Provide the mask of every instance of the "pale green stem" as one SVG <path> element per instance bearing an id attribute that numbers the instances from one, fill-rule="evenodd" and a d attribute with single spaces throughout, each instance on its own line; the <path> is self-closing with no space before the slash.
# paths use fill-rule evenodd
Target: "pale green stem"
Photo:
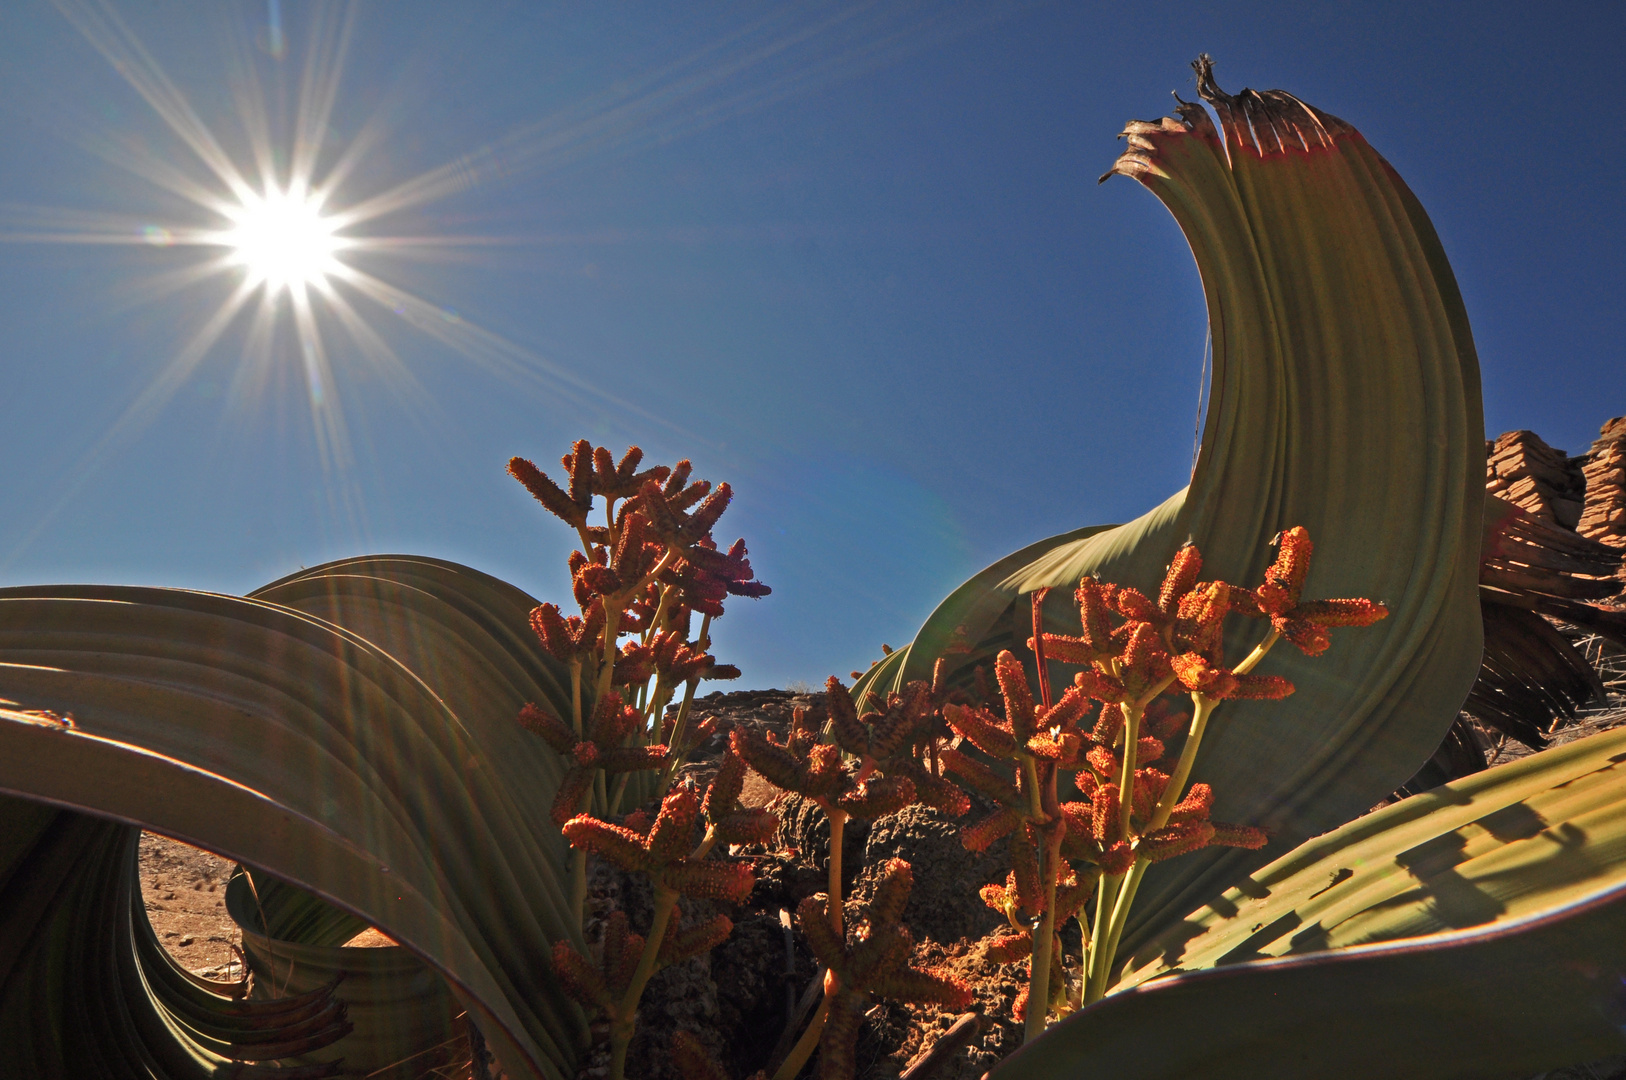
<path id="1" fill-rule="evenodd" d="M 1208 720 L 1219 701 L 1198 693 L 1192 693 L 1195 708 L 1188 735 L 1180 757 L 1149 822 L 1147 832 L 1152 832 L 1164 827 L 1175 805 L 1180 801 L 1185 784 L 1189 777 Z"/>
<path id="2" fill-rule="evenodd" d="M 1083 1002 L 1086 1006 L 1103 998 L 1115 955 L 1135 893 L 1149 863 L 1145 859 L 1136 862 L 1124 879 L 1114 903 L 1109 923 L 1104 929 L 1104 935 L 1097 945 L 1097 963 L 1092 967 Z"/>
<path id="3" fill-rule="evenodd" d="M 1279 632 L 1272 629 L 1267 635 L 1233 671 L 1237 674 L 1248 674 L 1265 657 L 1273 646 L 1280 638 Z"/>
<path id="4" fill-rule="evenodd" d="M 578 933 L 584 932 L 585 900 L 588 885 L 587 854 L 586 848 L 577 848 L 573 852 L 571 877 L 572 893 L 572 908 Z M 593 794 L 589 791 L 584 793 L 578 812 L 586 813 Z M 602 780 L 603 773 L 599 773 L 598 779 Z"/>
<path id="5" fill-rule="evenodd" d="M 581 686 L 582 664 L 578 657 L 570 662 L 569 669 L 571 682 L 572 704 L 572 716 L 573 732 L 578 743 L 582 741 L 584 736 L 581 694 Z"/>
<path id="6" fill-rule="evenodd" d="M 579 936 L 583 929 L 585 897 L 587 889 L 586 870 L 586 853 L 584 849 L 573 851 L 571 877 L 571 909 L 574 914 L 575 923 Z M 572 723 L 574 735 L 578 742 L 583 741 L 584 733 L 581 697 L 582 665 L 580 659 L 575 659 L 569 665 L 572 699 Z M 584 813 L 591 804 L 592 792 L 590 788 L 578 810 Z"/>
<path id="7" fill-rule="evenodd" d="M 1131 816 L 1133 805 L 1134 781 L 1138 744 L 1138 729 L 1143 707 L 1140 701 L 1123 706 L 1124 717 L 1123 738 L 1124 738 L 1122 771 L 1120 780 L 1119 833 L 1124 840 L 1131 840 Z"/>
<path id="8" fill-rule="evenodd" d="M 602 602 L 605 613 L 605 625 L 603 631 L 603 652 L 595 688 L 596 692 L 595 702 L 603 702 L 608 695 L 613 685 L 614 664 L 617 653 L 618 629 L 621 612 L 619 606 L 612 606 L 611 597 L 603 597 Z"/>
<path id="9" fill-rule="evenodd" d="M 613 793 L 607 801 L 607 812 L 612 815 L 617 814 L 627 787 L 633 774 L 629 771 L 621 774 L 618 779 Z M 640 730 L 631 736 L 635 745 L 645 745 L 647 741 L 644 729 L 647 725 L 647 714 L 645 720 L 640 722 Z M 657 674 L 655 685 L 657 693 L 653 694 L 651 704 L 656 704 L 659 700 L 659 678 Z M 647 684 L 641 688 L 641 693 L 649 689 Z M 663 787 L 659 796 L 664 797 L 665 791 Z"/>
<path id="10" fill-rule="evenodd" d="M 623 772 L 618 778 L 615 790 L 607 799 L 607 814 L 614 815 L 618 813 L 621 801 L 631 776 L 631 772 Z"/>
<path id="11" fill-rule="evenodd" d="M 1123 881 L 1123 875 L 1105 875 L 1098 883 L 1095 896 L 1096 908 L 1086 956 L 1084 980 L 1086 1001 L 1090 1000 L 1088 996 L 1090 986 L 1095 982 L 1095 971 L 1103 963 L 1102 953 L 1107 943 L 1107 932 L 1118 885 Z"/>
<path id="12" fill-rule="evenodd" d="M 1054 902 L 1055 880 L 1054 854 L 1048 842 L 1041 854 L 1040 874 L 1046 888 L 1046 902 L 1040 927 L 1033 931 L 1027 1013 L 1025 1022 L 1024 1041 L 1031 1040 L 1043 1031 L 1048 1010 L 1049 971 L 1054 933 Z M 1029 803 L 1029 813 L 1035 824 L 1044 821 L 1043 796 L 1039 785 L 1036 761 L 1031 755 L 1019 753 L 1018 758 Z M 1012 843 L 1021 841 L 1013 837 Z"/>
<path id="13" fill-rule="evenodd" d="M 1059 852 L 1059 836 L 1055 843 L 1046 843 L 1041 870 L 1045 884 L 1045 908 L 1034 942 L 1032 960 L 1030 966 L 1030 983 L 1024 1033 L 1024 1042 L 1031 1041 L 1044 1031 L 1050 1004 L 1050 968 L 1054 960 L 1055 924 L 1054 920 Z"/>
<path id="14" fill-rule="evenodd" d="M 1085 1003 L 1095 999 L 1090 997 L 1090 988 L 1103 981 L 1112 959 L 1109 936 L 1110 921 L 1120 896 L 1120 886 L 1124 879 L 1121 875 L 1103 877 L 1097 889 L 1097 906 L 1092 937 L 1093 944 L 1086 970 Z M 1119 787 L 1119 832 L 1122 839 L 1132 841 L 1131 822 L 1139 723 L 1146 703 L 1162 691 L 1170 680 L 1165 680 L 1148 694 L 1137 700 L 1123 705 L 1124 725 L 1122 729 L 1123 747 L 1123 764 Z"/>
<path id="15" fill-rule="evenodd" d="M 619 623 L 623 607 L 629 598 L 633 597 L 659 574 L 676 556 L 675 549 L 669 548 L 657 563 L 635 583 L 613 594 L 602 597 L 601 601 L 605 616 L 605 624 L 603 632 L 603 655 L 596 685 L 597 700 L 602 700 L 610 691 L 613 681 L 614 662 L 618 651 Z"/>
<path id="16" fill-rule="evenodd" d="M 663 629 L 669 609 L 670 601 L 678 588 L 674 585 L 668 585 L 662 588 L 661 598 L 656 611 L 644 633 L 642 640 L 646 645 L 655 633 Z"/>
<path id="17" fill-rule="evenodd" d="M 577 527 L 578 537 L 581 543 L 581 549 L 582 553 L 591 559 L 595 546 L 590 540 L 586 531 L 586 523 Z"/>
<path id="18" fill-rule="evenodd" d="M 831 1002 L 831 995 L 827 992 L 817 1011 L 806 1029 L 785 1060 L 775 1072 L 771 1080 L 794 1080 L 812 1054 L 819 1042 Z"/>
<path id="19" fill-rule="evenodd" d="M 844 906 L 842 892 L 842 853 L 846 812 L 831 806 L 827 810 L 827 817 L 830 823 L 830 844 L 828 866 L 828 903 L 831 922 L 838 939 L 844 939 Z"/>
<path id="20" fill-rule="evenodd" d="M 1074 916 L 1079 926 L 1082 939 L 1081 946 L 1082 968 L 1079 981 L 1076 985 L 1069 983 L 1067 997 L 1067 1002 L 1070 1012 L 1076 1012 L 1082 1005 L 1082 999 L 1088 975 L 1088 962 L 1091 946 L 1090 929 L 1085 918 Z"/>
<path id="21" fill-rule="evenodd" d="M 687 724 L 699 679 L 689 679 L 686 684 L 684 697 L 668 744 L 672 749 L 669 759 L 663 770 L 657 793 L 657 800 L 664 798 L 679 766 L 682 762 L 677 750 L 685 736 Z M 703 617 L 699 635 L 696 641 L 697 650 L 703 654 L 709 647 L 709 628 L 712 616 L 708 614 Z"/>
<path id="22" fill-rule="evenodd" d="M 652 681 L 645 684 L 640 688 L 641 696 L 639 707 L 641 718 L 635 737 L 637 745 L 652 745 L 655 741 L 651 736 L 652 724 L 657 726 L 654 734 L 658 734 L 658 715 L 663 703 L 662 698 L 670 695 L 661 674 L 657 671 Z"/>
<path id="23" fill-rule="evenodd" d="M 611 1026 L 611 1058 L 610 1080 L 623 1080 L 627 1048 L 636 1029 L 637 1007 L 645 986 L 655 970 L 661 945 L 664 938 L 677 896 L 675 892 L 656 886 L 654 902 L 654 914 L 650 930 L 637 966 Z"/>
<path id="24" fill-rule="evenodd" d="M 1104 879 L 1099 889 L 1094 940 L 1087 968 L 1084 1004 L 1090 1004 L 1104 996 L 1116 952 L 1133 901 L 1148 864 L 1147 860 L 1138 860 L 1116 890 L 1110 889 L 1107 883 L 1114 879 Z M 1148 833 L 1163 828 L 1181 798 L 1209 719 L 1219 702 L 1200 694 L 1192 694 L 1195 708 L 1190 730 L 1180 758 L 1144 831 Z M 1280 636 L 1273 630 L 1234 670 L 1245 675 L 1267 654 Z M 1126 708 L 1125 782 L 1120 796 L 1127 803 L 1131 792 L 1130 749 L 1134 733 L 1129 722 L 1130 709 Z M 1110 906 L 1111 915 L 1102 922 Z"/>
<path id="25" fill-rule="evenodd" d="M 1045 817 L 1037 775 L 1036 761 L 1031 755 L 1018 750 L 1017 757 L 1022 769 L 1023 783 L 1029 798 L 1029 813 L 1035 825 L 1044 821 Z"/>

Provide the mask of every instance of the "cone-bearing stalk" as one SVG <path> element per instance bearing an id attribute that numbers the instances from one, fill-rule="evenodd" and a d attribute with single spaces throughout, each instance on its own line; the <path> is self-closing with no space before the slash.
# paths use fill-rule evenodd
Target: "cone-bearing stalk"
<path id="1" fill-rule="evenodd" d="M 616 1015 L 612 1020 L 610 1036 L 611 1054 L 610 1080 L 623 1080 L 627 1049 L 636 1029 L 637 1007 L 644 988 L 654 972 L 661 944 L 665 937 L 677 896 L 677 892 L 657 887 L 654 898 L 654 915 L 642 954 Z"/>

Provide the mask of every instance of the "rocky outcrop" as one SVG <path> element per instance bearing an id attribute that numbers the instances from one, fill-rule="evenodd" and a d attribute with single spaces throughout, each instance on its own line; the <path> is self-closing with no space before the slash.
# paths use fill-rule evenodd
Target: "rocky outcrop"
<path id="1" fill-rule="evenodd" d="M 1581 470 L 1584 480 L 1584 506 L 1575 528 L 1582 535 L 1614 547 L 1626 547 L 1626 417 L 1616 417 L 1604 424 L 1597 440 L 1582 461 Z"/>
<path id="2" fill-rule="evenodd" d="M 1528 430 L 1510 431 L 1487 443 L 1487 490 L 1542 520 L 1613 547 L 1626 548 L 1626 417 L 1616 417 L 1603 424 L 1599 437 L 1586 453 L 1571 457 Z"/>
<path id="3" fill-rule="evenodd" d="M 1487 490 L 1548 522 L 1573 530 L 1583 516 L 1587 485 L 1581 458 L 1572 458 L 1552 447 L 1531 431 L 1521 430 L 1505 433 L 1487 445 Z"/>

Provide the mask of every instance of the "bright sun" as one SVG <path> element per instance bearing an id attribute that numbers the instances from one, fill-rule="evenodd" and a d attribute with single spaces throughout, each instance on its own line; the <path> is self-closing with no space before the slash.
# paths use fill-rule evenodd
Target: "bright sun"
<path id="1" fill-rule="evenodd" d="M 336 223 L 321 214 L 321 199 L 299 192 L 271 189 L 264 196 L 245 195 L 241 205 L 228 213 L 233 223 L 222 239 L 232 250 L 232 261 L 246 269 L 252 284 L 263 283 L 271 294 L 323 286 L 329 273 L 340 267 L 335 254 L 347 244 L 335 234 Z"/>

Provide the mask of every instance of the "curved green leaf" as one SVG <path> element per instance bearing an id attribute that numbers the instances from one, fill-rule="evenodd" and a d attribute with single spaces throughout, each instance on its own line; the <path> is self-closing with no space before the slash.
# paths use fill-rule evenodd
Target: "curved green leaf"
<path id="1" fill-rule="evenodd" d="M 1618 729 L 1482 772 L 1367 815 L 1299 847 L 1136 951 L 1117 992 L 1054 1029 L 996 1070 L 995 1077 L 1042 1075 L 1164 1077 L 1277 1075 L 1512 1078 L 1626 1049 L 1626 791 L 1626 731 Z M 1202 1038 L 1159 1038 L 1159 1032 L 1198 1030 Z"/>
<path id="2" fill-rule="evenodd" d="M 1307 597 L 1364 596 L 1385 600 L 1392 615 L 1374 628 L 1339 633 L 1329 654 L 1311 660 L 1279 647 L 1261 669 L 1291 678 L 1299 692 L 1285 703 L 1227 702 L 1211 725 L 1193 776 L 1214 785 L 1218 818 L 1265 826 L 1279 837 L 1274 852 L 1351 818 L 1406 780 L 1438 745 L 1473 682 L 1482 656 L 1477 586 L 1483 478 L 1483 440 L 1477 362 L 1462 301 L 1437 235 L 1408 187 L 1353 127 L 1278 91 L 1223 95 L 1202 71 L 1201 89 L 1221 118 L 1218 130 L 1200 106 L 1181 103 L 1179 119 L 1128 125 L 1129 148 L 1112 170 L 1140 181 L 1169 208 L 1190 244 L 1203 280 L 1215 367 L 1199 459 L 1190 485 L 1138 520 L 1083 536 L 1043 542 L 1043 553 L 1009 572 L 986 571 L 932 615 L 905 657 L 888 666 L 878 690 L 925 676 L 958 625 L 982 653 L 1026 642 L 1026 611 L 1010 614 L 1016 597 L 1040 588 L 1073 586 L 1086 573 L 1149 591 L 1180 544 L 1193 538 L 1205 556 L 1204 576 L 1256 585 L 1271 557 L 1270 540 L 1282 528 L 1304 524 L 1317 544 Z M 1126 947 L 1186 912 L 1266 855 L 1234 851 L 1171 861 L 1149 872 L 1125 937 Z M 1057 588 L 1045 612 L 1052 629 L 1077 632 L 1070 588 Z M 1238 660 L 1259 632 L 1239 622 L 1229 637 Z"/>
<path id="3" fill-rule="evenodd" d="M 483 574 L 435 560 L 385 559 L 308 572 L 268 590 L 296 603 L 343 608 L 442 683 L 434 689 L 393 655 L 353 631 L 281 604 L 176 590 L 86 587 L 0 590 L 0 695 L 13 705 L 0 712 L 0 790 L 133 823 L 206 847 L 299 885 L 388 933 L 442 974 L 475 1015 L 511 1077 L 566 1076 L 586 1032 L 580 1013 L 548 976 L 550 945 L 568 934 L 561 840 L 547 813 L 559 764 L 551 751 L 512 722 L 523 700 L 559 702 L 557 673 L 526 630 L 529 597 Z"/>
<path id="4" fill-rule="evenodd" d="M 441 977 L 404 947 L 392 946 L 359 948 L 343 946 L 360 929 L 353 917 L 335 918 L 341 912 L 295 887 L 256 875 L 235 876 L 225 891 L 226 910 L 242 929 L 244 955 L 259 996 L 281 998 L 336 984 L 354 1030 L 332 1044 L 294 1061 L 314 1063 L 342 1058 L 345 1068 L 369 1075 L 397 1075 L 388 1068 L 407 1060 L 417 1067 L 402 1075 L 422 1076 L 426 1062 L 422 1055 L 457 1039 L 456 1002 Z M 267 926 L 277 927 L 280 933 L 266 933 Z"/>
<path id="5" fill-rule="evenodd" d="M 174 1080 L 261 1076 L 263 1067 L 241 1065 L 316 1050 L 345 1035 L 350 1028 L 330 985 L 312 987 L 308 993 L 263 1003 L 242 1001 L 243 985 L 209 983 L 181 969 L 153 934 L 136 880 L 139 828 L 16 799 L 0 798 L 0 1072 L 7 1076 Z M 331 1066 L 275 1072 L 288 1080 L 331 1075 Z"/>
<path id="6" fill-rule="evenodd" d="M 954 637 L 974 636 L 979 654 L 1011 646 L 1016 634 L 999 625 L 1013 615 L 1012 594 L 1001 584 L 1038 558 L 1063 545 L 1088 538 L 1119 526 L 1104 525 L 1086 527 L 1033 543 L 993 563 L 954 590 L 936 608 L 910 646 L 895 650 L 863 674 L 855 683 L 851 691 L 860 710 L 866 707 L 868 695 L 899 691 L 908 680 L 931 678 L 933 662 L 949 648 Z M 1001 641 L 1000 630 L 1007 630 Z"/>

